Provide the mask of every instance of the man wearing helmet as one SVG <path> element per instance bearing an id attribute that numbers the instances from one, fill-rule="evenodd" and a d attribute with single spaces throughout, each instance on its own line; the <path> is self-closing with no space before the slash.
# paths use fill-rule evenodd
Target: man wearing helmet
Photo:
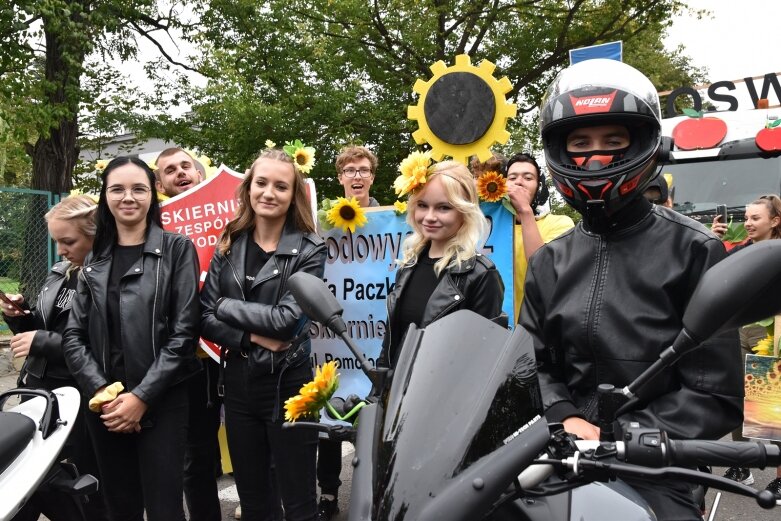
<path id="1" fill-rule="evenodd" d="M 707 228 L 666 208 L 652 205 L 642 194 L 658 173 L 657 164 L 670 145 L 662 139 L 658 96 L 651 82 L 631 66 L 612 60 L 589 60 L 563 70 L 549 88 L 541 108 L 541 133 L 549 171 L 555 186 L 567 202 L 583 215 L 583 220 L 573 229 L 542 247 L 530 260 L 520 323 L 533 335 L 546 419 L 563 423 L 566 430 L 585 439 L 598 439 L 596 387 L 602 382 L 624 387 L 660 357 L 661 351 L 670 346 L 681 329 L 683 311 L 702 274 L 725 256 L 724 246 Z M 737 333 L 732 331 L 711 339 L 644 388 L 637 403 L 616 419 L 617 437 L 631 421 L 648 428 L 661 428 L 675 439 L 718 439 L 742 422 L 742 378 Z M 660 519 L 702 519 L 687 483 L 627 480 L 646 500 Z"/>

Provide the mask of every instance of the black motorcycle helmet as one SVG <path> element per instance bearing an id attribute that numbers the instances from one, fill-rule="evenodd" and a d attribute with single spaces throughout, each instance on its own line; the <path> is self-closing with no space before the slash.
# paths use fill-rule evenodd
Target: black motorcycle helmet
<path id="1" fill-rule="evenodd" d="M 541 105 L 541 135 L 549 172 L 557 189 L 568 203 L 591 221 L 609 218 L 635 198 L 642 195 L 646 187 L 657 174 L 656 167 L 662 149 L 669 149 L 671 145 L 662 146 L 660 104 L 656 90 L 648 78 L 631 66 L 614 60 L 595 59 L 582 62 L 561 71 L 549 87 Z M 630 139 L 629 145 L 619 150 L 596 150 L 583 155 L 567 152 L 567 138 L 574 129 L 619 124 L 627 129 Z"/>
<path id="2" fill-rule="evenodd" d="M 549 190 L 547 186 L 545 176 L 535 158 L 530 154 L 521 152 L 512 155 L 507 162 L 504 170 L 505 178 L 507 175 L 512 164 L 521 162 L 525 162 L 533 165 L 537 171 L 538 175 L 538 183 L 536 192 L 531 203 L 532 210 L 536 213 L 538 208 L 546 203 L 549 197 Z"/>

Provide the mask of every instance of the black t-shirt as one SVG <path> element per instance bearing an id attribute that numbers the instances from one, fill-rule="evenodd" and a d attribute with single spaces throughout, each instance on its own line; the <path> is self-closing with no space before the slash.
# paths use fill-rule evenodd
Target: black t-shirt
<path id="1" fill-rule="evenodd" d="M 396 307 L 399 311 L 396 316 L 393 333 L 400 341 L 397 345 L 401 346 L 401 340 L 406 333 L 409 325 L 413 323 L 417 326 L 421 324 L 428 301 L 439 282 L 439 278 L 434 271 L 434 264 L 440 259 L 428 257 L 428 250 L 424 250 L 420 255 L 414 267 L 407 284 L 403 290 Z M 401 349 L 394 349 L 392 353 L 391 368 L 395 366 Z"/>
<path id="2" fill-rule="evenodd" d="M 107 313 L 110 348 L 110 379 L 126 384 L 124 355 L 121 337 L 122 324 L 120 316 L 120 283 L 122 278 L 128 271 L 142 256 L 144 243 L 130 246 L 115 245 L 113 251 L 113 259 L 107 292 Z"/>
<path id="3" fill-rule="evenodd" d="M 248 246 L 246 250 L 246 254 L 245 263 L 246 269 L 244 285 L 245 295 L 249 296 L 252 285 L 254 283 L 256 275 L 270 259 L 273 255 L 275 251 L 267 252 L 262 249 L 251 237 L 248 241 Z"/>

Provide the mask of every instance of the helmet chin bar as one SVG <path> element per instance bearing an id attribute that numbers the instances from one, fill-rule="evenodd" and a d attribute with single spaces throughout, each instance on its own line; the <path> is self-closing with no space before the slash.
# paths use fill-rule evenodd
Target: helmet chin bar
<path id="1" fill-rule="evenodd" d="M 586 203 L 585 210 L 582 215 L 586 225 L 587 229 L 599 233 L 608 229 L 610 221 L 604 199 L 599 199 L 597 200 L 588 200 Z"/>

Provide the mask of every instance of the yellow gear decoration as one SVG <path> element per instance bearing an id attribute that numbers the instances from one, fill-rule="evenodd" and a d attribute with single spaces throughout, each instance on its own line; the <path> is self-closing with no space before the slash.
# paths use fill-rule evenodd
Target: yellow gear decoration
<path id="1" fill-rule="evenodd" d="M 496 65 L 484 59 L 479 66 L 472 65 L 469 55 L 463 54 L 455 57 L 455 65 L 449 67 L 442 61 L 435 62 L 430 68 L 433 74 L 429 81 L 417 80 L 413 88 L 420 96 L 418 104 L 408 106 L 408 119 L 418 121 L 419 129 L 412 134 L 413 138 L 417 144 L 427 143 L 432 147 L 431 154 L 433 159 L 439 161 L 446 155 L 464 164 L 468 164 L 469 156 L 476 155 L 481 162 L 492 157 L 491 148 L 495 143 L 505 144 L 511 135 L 506 130 L 507 120 L 516 116 L 517 106 L 506 101 L 505 95 L 512 90 L 512 85 L 506 76 L 498 80 L 492 76 Z M 432 132 L 426 119 L 424 108 L 427 94 L 436 81 L 446 75 L 454 72 L 471 73 L 483 80 L 493 93 L 495 104 L 495 112 L 493 120 L 485 133 L 474 142 L 463 144 L 454 144 L 443 141 Z"/>

